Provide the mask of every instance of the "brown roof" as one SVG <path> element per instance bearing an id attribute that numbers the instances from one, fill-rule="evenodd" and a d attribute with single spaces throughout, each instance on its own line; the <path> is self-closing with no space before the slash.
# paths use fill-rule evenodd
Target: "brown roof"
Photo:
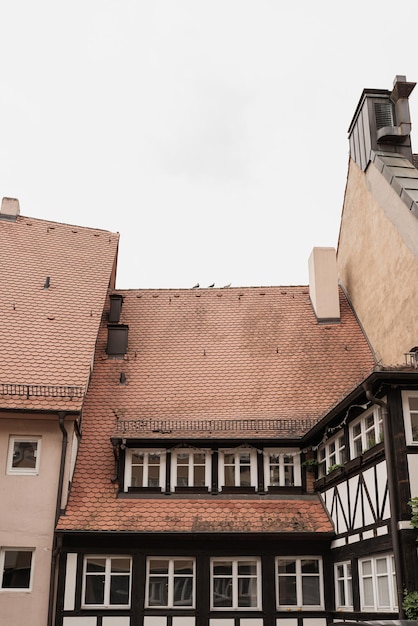
<path id="1" fill-rule="evenodd" d="M 17 222 L 0 220 L 0 239 L 2 251 L 0 258 L 1 287 L 0 292 L 0 308 L 2 320 L 2 331 L 0 337 L 0 408 L 29 408 L 33 410 L 80 409 L 88 378 L 97 334 L 118 245 L 118 235 L 110 232 L 18 216 Z M 50 281 L 50 288 L 44 288 L 48 276 Z"/>
<path id="2" fill-rule="evenodd" d="M 297 529 L 307 532 L 331 531 L 331 525 L 321 504 L 316 498 L 291 500 L 249 498 L 226 501 L 211 496 L 195 499 L 159 498 L 117 499 L 115 487 L 109 482 L 115 470 L 110 437 L 125 430 L 129 421 L 135 438 L 207 437 L 209 432 L 203 424 L 237 423 L 237 428 L 226 430 L 222 438 L 254 437 L 260 424 L 269 426 L 263 433 L 263 438 L 299 437 L 370 373 L 375 365 L 369 347 L 342 292 L 340 292 L 341 324 L 318 324 L 312 309 L 307 287 L 268 287 L 235 289 L 121 291 L 124 298 L 121 322 L 129 325 L 129 349 L 124 359 L 108 359 L 105 353 L 107 328 L 103 324 L 99 335 L 94 372 L 85 403 L 83 433 L 69 505 L 59 524 L 59 529 L 88 530 L 164 531 L 243 531 L 286 532 Z M 153 432 L 152 421 L 174 428 L 171 433 Z M 126 384 L 120 384 L 121 371 L 126 374 Z M 299 424 L 299 430 L 288 429 L 289 424 Z"/>

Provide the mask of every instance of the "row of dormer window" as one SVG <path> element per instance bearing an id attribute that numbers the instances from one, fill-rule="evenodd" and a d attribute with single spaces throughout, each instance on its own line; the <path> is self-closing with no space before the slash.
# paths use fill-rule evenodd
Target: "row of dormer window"
<path id="1" fill-rule="evenodd" d="M 247 488 L 257 491 L 261 488 L 301 486 L 300 453 L 298 449 L 265 449 L 261 455 L 256 449 L 244 447 L 218 450 L 187 448 L 182 448 L 169 450 L 127 448 L 125 458 L 124 491 L 133 491 L 145 488 L 154 488 L 158 490 L 166 490 L 168 484 L 170 490 L 174 491 L 192 487 L 209 491 L 213 490 L 224 491 L 230 488 Z"/>

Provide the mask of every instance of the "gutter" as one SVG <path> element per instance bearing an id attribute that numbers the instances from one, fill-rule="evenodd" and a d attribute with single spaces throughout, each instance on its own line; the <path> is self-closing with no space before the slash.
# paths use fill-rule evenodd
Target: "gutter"
<path id="1" fill-rule="evenodd" d="M 59 427 L 62 433 L 62 440 L 61 455 L 56 505 L 54 525 L 54 532 L 53 547 L 51 557 L 51 565 L 49 591 L 48 606 L 47 626 L 52 626 L 53 618 L 55 595 L 55 579 L 57 558 L 60 552 L 62 544 L 62 537 L 57 537 L 55 534 L 55 530 L 61 511 L 61 503 L 63 488 L 63 484 L 65 465 L 66 450 L 68 441 L 68 434 L 64 424 L 66 412 L 60 411 L 58 414 L 58 421 Z"/>
<path id="2" fill-rule="evenodd" d="M 403 590 L 405 586 L 403 578 L 403 563 L 398 526 L 399 513 L 396 495 L 396 479 L 394 471 L 394 456 L 392 446 L 392 433 L 389 419 L 390 417 L 387 403 L 372 395 L 372 385 L 367 381 L 363 386 L 367 399 L 371 402 L 381 407 L 382 411 L 384 446 L 387 470 L 387 474 L 390 506 L 391 511 L 390 524 L 395 565 L 395 573 L 397 588 L 397 596 L 399 619 L 404 621 L 405 615 L 403 606 Z"/>

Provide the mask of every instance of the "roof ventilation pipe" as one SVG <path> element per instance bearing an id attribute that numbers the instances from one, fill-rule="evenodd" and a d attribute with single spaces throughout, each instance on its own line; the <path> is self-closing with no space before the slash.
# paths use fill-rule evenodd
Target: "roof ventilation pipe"
<path id="1" fill-rule="evenodd" d="M 113 324 L 118 324 L 120 320 L 121 313 L 123 301 L 123 296 L 120 294 L 110 294 L 109 299 L 110 299 L 109 322 Z"/>
<path id="2" fill-rule="evenodd" d="M 335 249 L 331 247 L 314 247 L 309 258 L 309 290 L 311 302 L 318 322 L 327 323 L 340 321 L 340 312 L 336 255 Z"/>

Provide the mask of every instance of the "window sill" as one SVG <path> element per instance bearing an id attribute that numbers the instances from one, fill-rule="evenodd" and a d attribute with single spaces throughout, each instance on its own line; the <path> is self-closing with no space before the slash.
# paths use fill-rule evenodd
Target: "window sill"
<path id="1" fill-rule="evenodd" d="M 255 493 L 256 490 L 254 486 L 223 486 L 221 490 L 222 493 L 232 494 L 235 493 Z"/>
<path id="2" fill-rule="evenodd" d="M 175 493 L 208 493 L 209 489 L 205 486 L 196 486 L 180 487 L 176 486 L 174 490 Z"/>
<path id="3" fill-rule="evenodd" d="M 267 491 L 267 493 L 282 494 L 302 494 L 303 490 L 301 486 L 268 486 Z"/>
<path id="4" fill-rule="evenodd" d="M 161 493 L 161 487 L 128 487 L 128 493 Z"/>

